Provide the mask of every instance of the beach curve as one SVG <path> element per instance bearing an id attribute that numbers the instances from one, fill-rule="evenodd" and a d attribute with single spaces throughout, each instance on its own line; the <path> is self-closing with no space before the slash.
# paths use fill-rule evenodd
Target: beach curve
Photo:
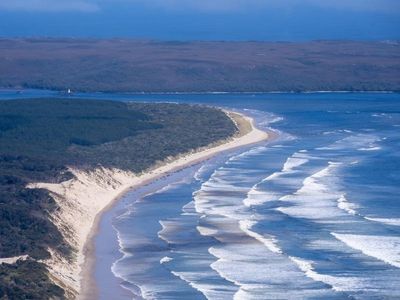
<path id="1" fill-rule="evenodd" d="M 117 169 L 108 169 L 101 167 L 89 172 L 71 168 L 70 170 L 74 175 L 73 179 L 58 184 L 42 183 L 29 184 L 29 188 L 40 188 L 47 189 L 61 208 L 52 215 L 52 221 L 60 230 L 66 239 L 76 250 L 76 254 L 71 262 L 51 251 L 52 258 L 43 262 L 47 265 L 54 281 L 65 289 L 69 298 L 88 299 L 97 299 L 97 291 L 93 277 L 94 255 L 94 238 L 97 232 L 99 222 L 104 212 L 111 208 L 126 192 L 140 187 L 164 176 L 169 173 L 175 172 L 208 159 L 217 154 L 226 151 L 264 141 L 272 135 L 255 127 L 253 118 L 236 112 L 224 111 L 232 120 L 238 128 L 238 134 L 232 138 L 167 160 L 163 163 L 159 164 L 139 175 L 130 172 Z"/>

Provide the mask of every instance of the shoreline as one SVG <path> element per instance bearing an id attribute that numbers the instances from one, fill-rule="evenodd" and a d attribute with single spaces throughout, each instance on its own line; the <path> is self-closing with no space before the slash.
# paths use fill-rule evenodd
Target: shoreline
<path id="1" fill-rule="evenodd" d="M 82 299 L 89 300 L 98 298 L 98 292 L 94 276 L 94 269 L 96 260 L 95 251 L 95 238 L 98 233 L 100 222 L 104 213 L 108 211 L 128 192 L 141 187 L 159 179 L 167 175 L 204 161 L 221 152 L 260 142 L 271 138 L 271 133 L 267 133 L 255 127 L 253 119 L 240 113 L 236 113 L 225 111 L 239 129 L 239 134 L 239 136 L 223 144 L 190 154 L 188 158 L 182 157 L 178 159 L 178 161 L 182 159 L 187 160 L 184 164 L 176 166 L 169 170 L 159 173 L 156 171 L 163 168 L 168 169 L 169 164 L 174 164 L 176 160 L 153 171 L 154 175 L 144 179 L 136 184 L 124 190 L 97 214 L 83 251 L 85 257 L 85 261 L 82 267 L 81 291 L 77 299 Z M 256 133 L 257 137 L 252 141 L 247 142 L 249 143 L 240 144 L 238 140 L 252 133 Z M 251 130 L 247 132 L 243 125 L 239 124 L 240 118 L 251 126 Z M 199 158 L 190 159 L 190 156 L 193 156 L 197 154 Z M 211 152 L 204 155 L 200 155 L 204 152 Z M 234 115 L 239 116 L 239 119 L 232 116 Z M 243 129 L 245 132 L 240 133 Z M 222 149 L 214 149 L 222 147 Z M 144 176 L 149 173 L 145 173 Z"/>
<path id="2" fill-rule="evenodd" d="M 18 93 L 26 91 L 37 91 L 57 93 L 63 96 L 69 97 L 75 94 L 103 94 L 107 95 L 110 94 L 133 95 L 220 95 L 229 94 L 238 95 L 267 94 L 324 94 L 328 93 L 337 94 L 369 94 L 367 93 L 376 94 L 400 94 L 400 90 L 303 90 L 295 91 L 297 90 L 255 91 L 162 91 L 158 92 L 142 91 L 90 91 L 78 90 L 74 91 L 70 94 L 66 93 L 66 90 L 33 88 L 32 89 L 12 87 L 12 88 L 0 87 L 0 92 L 13 92 Z"/>
<path id="3" fill-rule="evenodd" d="M 47 266 L 53 280 L 65 288 L 67 298 L 88 299 L 97 299 L 98 293 L 94 276 L 95 256 L 95 240 L 103 214 L 113 207 L 127 192 L 138 188 L 163 177 L 167 175 L 204 161 L 222 152 L 261 142 L 273 137 L 274 133 L 268 133 L 255 127 L 253 119 L 243 114 L 224 110 L 238 128 L 238 133 L 230 138 L 167 160 L 140 174 L 135 174 L 131 172 L 117 169 L 106 169 L 102 167 L 89 171 L 84 171 L 76 169 L 69 169 L 75 176 L 71 180 L 57 184 L 43 183 L 28 184 L 28 188 L 40 188 L 47 189 L 61 208 L 52 215 L 52 221 L 59 228 L 67 242 L 75 249 L 75 256 L 69 260 L 50 250 L 52 255 L 50 259 L 43 261 Z"/>

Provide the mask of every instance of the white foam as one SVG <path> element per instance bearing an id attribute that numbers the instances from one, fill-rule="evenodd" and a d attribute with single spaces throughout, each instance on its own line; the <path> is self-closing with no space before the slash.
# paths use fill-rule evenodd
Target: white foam
<path id="1" fill-rule="evenodd" d="M 395 226 L 400 226 L 400 218 L 379 218 L 367 217 L 360 214 L 357 211 L 358 206 L 353 203 L 351 203 L 346 199 L 345 195 L 342 195 L 338 200 L 338 207 L 351 215 L 354 215 L 362 217 L 367 220 L 371 221 L 385 224 Z"/>
<path id="2" fill-rule="evenodd" d="M 115 277 L 120 278 L 126 282 L 130 282 L 128 278 L 129 273 L 130 271 L 130 267 L 121 262 L 133 256 L 134 255 L 126 251 L 123 250 L 127 248 L 128 246 L 129 248 L 128 239 L 124 238 L 120 231 L 116 230 L 118 243 L 119 247 L 119 252 L 124 255 L 123 256 L 117 260 L 112 263 L 111 270 Z M 136 287 L 140 290 L 136 291 L 135 289 L 128 288 L 124 286 L 120 285 L 124 288 L 128 290 L 133 293 L 133 294 L 141 297 L 142 298 L 147 299 L 143 296 L 146 294 L 146 289 L 142 287 L 138 286 Z"/>
<path id="3" fill-rule="evenodd" d="M 282 251 L 277 244 L 277 242 L 275 238 L 271 236 L 270 238 L 265 238 L 264 236 L 253 231 L 251 231 L 252 227 L 257 224 L 257 222 L 248 220 L 242 220 L 239 222 L 240 228 L 241 230 L 251 237 L 252 237 L 263 244 L 264 245 L 271 251 L 275 253 L 280 254 L 282 253 Z"/>
<path id="4" fill-rule="evenodd" d="M 264 182 L 272 180 L 279 177 L 281 174 L 281 172 L 274 172 L 274 173 L 265 178 L 264 178 L 262 182 Z"/>
<path id="5" fill-rule="evenodd" d="M 379 141 L 379 137 L 372 134 L 355 134 L 357 135 L 352 135 L 344 138 L 333 143 L 328 146 L 316 148 L 316 150 L 336 150 L 357 149 L 359 150 L 364 149 L 370 149 L 374 147 L 378 148 L 378 147 L 375 143 Z"/>
<path id="6" fill-rule="evenodd" d="M 195 180 L 199 181 L 203 181 L 203 176 L 204 174 L 207 170 L 207 165 L 205 164 L 203 165 L 195 172 L 193 176 Z"/>
<path id="7" fill-rule="evenodd" d="M 165 220 L 166 221 L 160 220 L 159 219 L 159 224 L 160 224 L 162 228 L 158 233 L 159 236 L 163 234 L 167 231 L 167 228 L 170 223 L 172 224 L 172 222 Z"/>
<path id="8" fill-rule="evenodd" d="M 211 247 L 208 249 L 209 253 L 217 258 L 217 261 L 211 264 L 211 268 L 215 270 L 221 277 L 231 282 L 240 287 L 244 285 L 244 282 L 248 281 L 257 282 L 263 274 L 258 273 L 254 267 L 254 262 L 259 258 L 259 254 L 257 253 L 255 248 L 249 248 L 247 258 L 242 252 L 240 248 L 244 248 L 244 246 L 239 246 L 234 248 L 232 247 L 222 247 L 224 248 Z M 249 274 L 253 274 L 252 278 L 249 277 Z"/>
<path id="9" fill-rule="evenodd" d="M 241 196 L 249 191 L 249 187 L 233 185 L 231 180 L 223 180 L 221 170 L 215 172 L 208 181 L 202 184 L 200 190 L 193 193 L 193 197 L 197 214 L 210 215 L 218 215 L 235 218 L 241 213 L 242 207 L 240 201 Z M 237 177 L 233 180 L 242 183 L 244 179 Z M 229 172 L 236 174 L 236 169 L 231 168 Z M 234 193 L 239 194 L 236 198 Z M 218 194 L 214 194 L 217 190 Z M 226 191 L 226 195 L 222 194 Z"/>
<path id="10" fill-rule="evenodd" d="M 233 298 L 238 300 L 253 299 L 257 299 L 264 300 L 266 294 L 271 299 L 287 299 L 289 294 L 291 299 L 323 298 L 328 290 L 322 287 L 321 289 L 315 288 L 314 282 L 304 275 L 290 259 L 283 255 L 264 250 L 264 246 L 255 241 L 254 245 L 246 243 L 247 244 L 226 245 L 222 247 L 210 247 L 209 253 L 216 257 L 217 261 L 211 264 L 211 268 L 215 270 L 221 277 L 237 285 L 239 288 Z"/>
<path id="11" fill-rule="evenodd" d="M 365 219 L 376 222 L 387 224 L 387 225 L 400 226 L 400 218 L 377 218 L 365 217 Z"/>
<path id="12" fill-rule="evenodd" d="M 215 229 L 209 227 L 201 226 L 197 226 L 196 228 L 199 233 L 204 236 L 212 236 L 218 233 L 218 231 L 219 230 Z"/>
<path id="13" fill-rule="evenodd" d="M 326 131 L 322 133 L 324 134 L 322 135 L 329 135 L 334 134 L 337 132 L 335 131 Z"/>
<path id="14" fill-rule="evenodd" d="M 348 202 L 348 201 L 345 196 L 346 195 L 341 195 L 341 197 L 337 200 L 338 202 L 338 208 L 342 209 L 343 210 L 352 215 L 357 215 L 357 213 L 355 209 L 356 207 L 356 205 L 352 203 Z"/>
<path id="15" fill-rule="evenodd" d="M 265 126 L 284 120 L 284 118 L 273 113 L 267 112 L 251 109 L 242 109 L 245 111 L 255 116 L 258 116 L 263 119 L 262 120 L 258 120 L 258 125 Z"/>
<path id="16" fill-rule="evenodd" d="M 127 205 L 125 212 L 120 215 L 118 215 L 115 217 L 117 220 L 121 220 L 129 218 L 129 217 L 135 213 L 136 213 L 136 209 L 132 204 L 128 206 Z"/>
<path id="17" fill-rule="evenodd" d="M 181 185 L 186 183 L 190 182 L 190 178 L 184 178 L 175 182 L 170 183 L 156 190 L 150 192 L 144 195 L 141 199 L 142 200 L 150 196 L 164 193 L 171 190 L 176 189 Z"/>
<path id="18" fill-rule="evenodd" d="M 336 212 L 329 209 L 329 206 L 325 205 L 320 205 L 313 207 L 296 206 L 286 207 L 280 207 L 275 209 L 287 215 L 299 218 L 311 219 L 318 220 L 322 223 L 327 222 L 332 222 L 332 220 L 341 215 Z"/>
<path id="19" fill-rule="evenodd" d="M 282 169 L 282 172 L 288 172 L 293 171 L 293 169 L 302 165 L 308 162 L 309 160 L 304 158 L 296 157 L 289 157 L 285 163 Z"/>
<path id="20" fill-rule="evenodd" d="M 268 148 L 264 146 L 259 146 L 257 147 L 251 148 L 251 149 L 236 155 L 229 158 L 228 161 L 229 162 L 235 161 L 241 158 L 251 155 L 257 154 L 262 152 L 266 150 Z"/>
<path id="21" fill-rule="evenodd" d="M 175 276 L 188 283 L 192 287 L 203 294 L 207 299 L 230 299 L 237 289 L 233 286 L 229 286 L 225 284 L 205 283 L 198 280 L 202 277 L 198 272 L 179 271 L 181 272 L 174 271 L 170 272 Z"/>
<path id="22" fill-rule="evenodd" d="M 388 113 L 375 113 L 371 115 L 374 117 L 385 117 L 392 118 L 392 116 L 387 114 Z"/>
<path id="23" fill-rule="evenodd" d="M 276 208 L 276 210 L 288 215 L 296 217 L 325 221 L 331 221 L 337 217 L 343 216 L 343 213 L 337 208 L 337 199 L 340 198 L 340 194 L 335 186 L 334 177 L 332 177 L 332 173 L 341 163 L 329 162 L 329 166 L 304 179 L 302 187 L 293 194 L 282 197 L 278 200 L 284 201 L 292 205 Z"/>
<path id="24" fill-rule="evenodd" d="M 254 185 L 247 194 L 246 198 L 243 202 L 246 207 L 256 206 L 261 205 L 269 201 L 274 200 L 278 198 L 277 194 L 266 191 L 261 190 L 258 188 L 260 183 L 262 183 L 273 180 L 282 176 L 289 173 L 293 173 L 295 171 L 294 169 L 310 161 L 308 156 L 302 153 L 296 152 L 290 157 L 286 161 L 281 171 L 272 173 L 272 174 L 265 178 L 260 182 Z"/>
<path id="25" fill-rule="evenodd" d="M 348 234 L 331 233 L 333 236 L 347 245 L 352 248 L 360 251 L 366 255 L 370 256 L 394 266 L 400 268 L 400 237 L 390 236 L 361 235 Z"/>
<path id="26" fill-rule="evenodd" d="M 352 277 L 341 277 L 323 274 L 321 274 L 315 271 L 313 266 L 311 262 L 306 260 L 295 257 L 289 257 L 299 268 L 301 270 L 305 273 L 306 276 L 316 281 L 322 282 L 331 286 L 333 290 L 338 291 L 351 291 L 359 288 L 363 285 L 362 281 L 358 278 Z"/>
<path id="27" fill-rule="evenodd" d="M 178 230 L 181 222 L 174 220 L 159 220 L 159 224 L 161 225 L 162 229 L 157 233 L 158 237 L 168 243 L 172 242 L 172 241 L 168 239 L 171 238 L 171 232 L 174 232 Z"/>
<path id="28" fill-rule="evenodd" d="M 166 256 L 164 257 L 160 260 L 160 264 L 168 263 L 169 262 L 173 260 L 173 258 Z"/>
<path id="29" fill-rule="evenodd" d="M 381 147 L 375 146 L 371 146 L 373 147 L 365 148 L 367 147 L 361 148 L 357 149 L 360 151 L 377 151 L 382 149 Z"/>
<path id="30" fill-rule="evenodd" d="M 243 200 L 243 204 L 247 207 L 256 206 L 261 205 L 267 202 L 278 198 L 279 197 L 277 194 L 269 192 L 270 191 L 263 191 L 258 189 L 257 185 L 256 185 L 247 193 L 247 197 Z"/>
<path id="31" fill-rule="evenodd" d="M 237 198 L 230 195 L 225 196 L 219 195 L 210 195 L 202 187 L 202 190 L 195 194 L 194 198 L 195 200 L 195 206 L 197 214 L 208 215 L 218 215 L 228 217 L 234 219 L 241 218 L 237 215 L 241 215 L 241 208 L 237 204 L 240 200 Z"/>

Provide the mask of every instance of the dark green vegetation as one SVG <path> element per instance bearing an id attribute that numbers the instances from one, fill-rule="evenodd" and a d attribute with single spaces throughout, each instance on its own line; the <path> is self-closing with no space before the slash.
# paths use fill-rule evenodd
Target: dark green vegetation
<path id="1" fill-rule="evenodd" d="M 297 91 L 341 90 L 354 91 L 400 91 L 400 45 L 395 42 L 319 41 L 298 43 L 280 42 L 160 42 L 125 40 L 32 39 L 2 39 L 0 43 L 0 87 L 42 88 L 61 90 L 70 89 L 84 91 L 168 92 L 197 92 L 220 91 L 238 92 Z"/>
<path id="2" fill-rule="evenodd" d="M 48 247 L 54 249 L 69 258 L 73 253 L 58 230 L 49 220 L 49 216 L 57 207 L 56 203 L 45 190 L 25 188 L 29 182 L 58 182 L 71 178 L 66 167 L 75 167 L 92 169 L 97 166 L 114 167 L 139 172 L 148 168 L 158 161 L 227 138 L 235 133 L 236 128 L 232 121 L 221 111 L 207 107 L 172 104 L 151 104 L 88 100 L 68 100 L 42 99 L 38 100 L 16 100 L 0 102 L 0 257 L 9 257 L 26 254 L 35 259 L 49 258 Z M 38 277 L 47 276 L 42 265 L 34 261 L 29 261 L 12 266 L 1 266 L 0 291 L 6 294 L 13 299 L 39 299 L 27 297 L 31 294 L 35 296 L 38 286 L 32 283 L 20 286 L 19 283 L 32 281 L 30 272 L 25 272 L 26 268 L 34 270 Z M 42 287 L 51 294 L 57 296 L 58 290 L 48 282 Z M 7 274 L 7 270 L 12 270 L 12 276 Z M 17 282 L 8 288 L 10 282 Z M 20 298 L 14 296 L 18 294 Z"/>
<path id="3" fill-rule="evenodd" d="M 42 264 L 39 264 L 31 260 L 19 261 L 14 265 L 0 264 L 0 299 L 46 299 L 50 297 L 54 299 L 60 299 L 64 297 L 64 291 L 56 285 L 49 282 L 47 270 Z"/>

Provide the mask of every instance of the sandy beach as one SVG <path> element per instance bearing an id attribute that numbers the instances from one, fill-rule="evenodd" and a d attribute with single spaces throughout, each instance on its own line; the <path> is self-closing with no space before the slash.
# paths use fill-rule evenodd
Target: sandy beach
<path id="1" fill-rule="evenodd" d="M 96 299 L 96 288 L 92 275 L 94 260 L 94 250 L 93 239 L 97 232 L 99 222 L 103 213 L 109 209 L 123 195 L 128 191 L 139 187 L 168 174 L 205 160 L 221 152 L 256 143 L 268 139 L 269 134 L 256 128 L 252 119 L 239 113 L 227 112 L 240 131 L 236 136 L 228 140 L 175 158 L 171 158 L 142 174 L 138 175 L 131 172 L 114 169 L 99 168 L 90 172 L 73 169 L 69 170 L 74 174 L 75 178 L 59 184 L 40 183 L 30 184 L 30 188 L 43 188 L 48 190 L 61 208 L 52 217 L 52 221 L 56 224 L 66 239 L 76 251 L 72 262 L 64 259 L 52 251 L 52 258 L 43 262 L 47 264 L 54 281 L 63 286 L 66 290 L 69 298 L 88 299 Z"/>

